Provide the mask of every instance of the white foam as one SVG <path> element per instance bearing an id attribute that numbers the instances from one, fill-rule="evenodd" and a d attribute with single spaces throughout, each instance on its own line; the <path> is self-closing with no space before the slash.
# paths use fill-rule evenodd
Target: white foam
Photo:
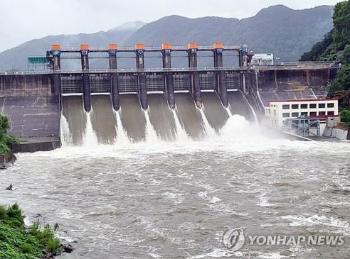
<path id="1" fill-rule="evenodd" d="M 211 258 L 220 258 L 227 257 L 240 256 L 243 254 L 239 252 L 234 252 L 227 250 L 216 248 L 211 251 L 212 252 L 204 253 L 202 254 L 189 257 L 187 258 L 190 259 L 194 259 Z"/>
<path id="2" fill-rule="evenodd" d="M 177 113 L 176 110 L 172 110 L 173 115 L 175 122 L 176 129 L 176 133 L 177 141 L 183 142 L 187 142 L 189 139 L 188 135 L 187 134 L 183 128 L 181 124 Z"/>
<path id="3" fill-rule="evenodd" d="M 116 119 L 117 123 L 116 128 L 117 135 L 116 140 L 115 142 L 119 145 L 124 146 L 130 144 L 130 141 L 126 133 L 122 124 L 121 117 L 121 107 L 118 112 L 114 111 L 114 115 Z"/>
<path id="4" fill-rule="evenodd" d="M 269 199 L 266 196 L 267 193 L 262 193 L 258 196 L 259 202 L 258 201 L 257 205 L 263 207 L 268 207 L 275 206 L 275 204 L 273 204 L 269 203 Z"/>
<path id="5" fill-rule="evenodd" d="M 310 217 L 297 215 L 289 215 L 287 216 L 283 216 L 280 218 L 290 221 L 289 225 L 292 226 L 312 226 L 321 225 L 329 227 L 331 227 L 339 229 L 339 233 L 346 235 L 350 235 L 350 226 L 349 222 L 331 217 L 327 217 L 323 215 L 322 216 L 318 215 L 308 216 Z"/>
<path id="6" fill-rule="evenodd" d="M 230 105 L 229 107 L 226 107 L 225 109 L 227 113 L 229 116 L 230 117 L 234 116 L 233 115 L 230 109 Z"/>
<path id="7" fill-rule="evenodd" d="M 63 148 L 64 147 L 69 145 L 72 144 L 72 137 L 70 131 L 68 122 L 66 118 L 62 112 L 60 122 L 60 135 Z"/>
<path id="8" fill-rule="evenodd" d="M 208 121 L 204 112 L 204 108 L 202 107 L 200 110 L 199 108 L 201 115 L 204 126 L 205 131 L 207 136 L 210 137 L 216 136 L 215 130 L 212 128 Z"/>
<path id="9" fill-rule="evenodd" d="M 123 145 L 97 145 L 96 137 L 91 125 L 90 113 L 88 117 L 83 147 L 73 146 L 66 147 L 50 152 L 40 152 L 35 154 L 38 155 L 70 158 L 91 156 L 96 157 L 110 157 L 127 158 L 139 156 L 140 159 L 146 154 L 167 154 L 168 152 L 182 154 L 212 151 L 216 151 L 225 152 L 228 156 L 230 153 L 261 152 L 267 150 L 289 150 L 294 149 L 305 152 L 320 152 L 324 151 L 329 154 L 338 153 L 340 148 L 344 152 L 350 153 L 350 146 L 346 143 L 310 142 L 293 141 L 269 134 L 265 134 L 264 129 L 257 125 L 251 123 L 241 116 L 235 115 L 229 118 L 224 126 L 217 135 L 198 141 L 193 140 L 184 133 L 181 126 L 177 124 L 177 139 L 173 142 L 167 142 L 157 139 L 152 142 L 148 141 L 144 142 L 130 143 Z M 120 132 L 120 126 L 117 131 Z"/>
<path id="10" fill-rule="evenodd" d="M 94 129 L 93 131 L 91 116 L 93 111 L 91 109 L 91 111 L 87 113 L 86 119 L 86 124 L 85 133 L 83 141 L 83 146 L 86 148 L 96 147 L 98 145 L 98 141 Z"/>
<path id="11" fill-rule="evenodd" d="M 152 124 L 151 123 L 149 115 L 149 108 L 148 110 L 144 110 L 144 113 L 146 121 L 146 142 L 154 143 L 160 141 Z"/>

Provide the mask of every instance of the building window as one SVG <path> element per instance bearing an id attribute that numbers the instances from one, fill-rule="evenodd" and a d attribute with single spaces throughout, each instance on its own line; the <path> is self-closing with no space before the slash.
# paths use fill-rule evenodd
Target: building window
<path id="1" fill-rule="evenodd" d="M 310 117 L 316 117 L 317 115 L 317 113 L 315 112 L 310 112 Z"/>
<path id="2" fill-rule="evenodd" d="M 334 116 L 334 111 L 328 111 L 328 116 Z"/>
<path id="3" fill-rule="evenodd" d="M 283 115 L 283 118 L 289 118 L 290 116 L 290 114 L 288 113 L 283 113 L 282 117 Z"/>
<path id="4" fill-rule="evenodd" d="M 301 112 L 301 116 L 306 116 L 304 117 L 308 116 L 308 112 Z"/>
<path id="5" fill-rule="evenodd" d="M 327 108 L 334 108 L 335 107 L 334 103 L 328 103 L 327 106 Z"/>
<path id="6" fill-rule="evenodd" d="M 307 109 L 308 108 L 308 104 L 301 104 L 301 109 Z"/>
<path id="7" fill-rule="evenodd" d="M 326 114 L 326 112 L 319 112 L 319 116 L 325 116 Z"/>
<path id="8" fill-rule="evenodd" d="M 310 104 L 310 109 L 316 109 L 317 108 L 316 104 Z"/>
<path id="9" fill-rule="evenodd" d="M 299 115 L 299 113 L 298 112 L 294 112 L 293 114 L 292 112 L 292 117 L 298 117 Z"/>
<path id="10" fill-rule="evenodd" d="M 289 110 L 290 109 L 290 105 L 283 105 L 282 108 L 284 110 Z"/>
<path id="11" fill-rule="evenodd" d="M 318 107 L 321 108 L 319 109 L 325 108 L 325 103 L 319 103 Z"/>
<path id="12" fill-rule="evenodd" d="M 292 109 L 299 109 L 299 105 L 297 104 L 293 104 L 292 107 Z"/>

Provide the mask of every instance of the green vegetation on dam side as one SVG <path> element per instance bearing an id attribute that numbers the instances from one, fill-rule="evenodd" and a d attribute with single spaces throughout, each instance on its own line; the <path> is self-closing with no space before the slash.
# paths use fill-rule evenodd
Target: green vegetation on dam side
<path id="1" fill-rule="evenodd" d="M 0 113 L 0 155 L 4 155 L 10 153 L 11 151 L 11 145 L 19 142 L 18 141 L 15 137 L 14 137 L 8 134 L 8 130 L 10 129 L 10 124 L 8 118 L 4 115 Z"/>
<path id="2" fill-rule="evenodd" d="M 341 63 L 341 68 L 337 75 L 335 81 L 331 84 L 329 93 L 331 96 L 340 91 L 350 91 L 350 1 L 346 1 L 336 4 L 334 12 L 333 19 L 334 29 L 326 35 L 323 41 L 317 43 L 310 52 L 305 53 L 301 58 L 302 61 L 333 61 Z"/>

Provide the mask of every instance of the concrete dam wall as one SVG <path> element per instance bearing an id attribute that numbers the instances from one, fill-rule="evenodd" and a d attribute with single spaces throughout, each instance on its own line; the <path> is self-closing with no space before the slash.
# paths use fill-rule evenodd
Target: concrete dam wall
<path id="1" fill-rule="evenodd" d="M 266 69 L 258 70 L 259 92 L 264 105 L 266 105 L 271 101 L 279 101 L 299 99 L 307 99 L 324 98 L 327 94 L 327 86 L 335 78 L 337 71 L 337 67 L 319 68 L 291 69 L 287 69 L 284 67 L 277 67 L 274 69 Z"/>
<path id="2" fill-rule="evenodd" d="M 0 75 L 0 102 L 1 112 L 8 116 L 11 124 L 11 128 L 10 133 L 18 137 L 24 138 L 41 137 L 59 137 L 59 117 L 60 113 L 59 104 L 59 93 L 53 88 L 52 76 L 48 75 Z"/>
<path id="3" fill-rule="evenodd" d="M 115 112 L 113 108 L 112 82 L 108 73 L 90 75 L 92 111 L 90 115 L 84 111 L 84 96 L 82 74 L 62 74 L 58 87 L 54 79 L 57 74 L 51 73 L 39 75 L 0 75 L 0 95 L 1 111 L 9 117 L 11 124 L 11 134 L 25 139 L 47 137 L 60 138 L 61 106 L 63 115 L 66 120 L 73 139 L 73 144 L 82 144 L 89 118 L 99 141 L 104 144 L 111 143 L 117 133 Z M 174 80 L 174 95 L 176 107 L 176 114 L 180 123 L 187 135 L 196 138 L 201 138 L 205 121 L 218 132 L 227 119 L 229 113 L 242 115 L 250 120 L 254 119 L 252 108 L 259 114 L 263 114 L 262 101 L 266 105 L 270 101 L 276 100 L 309 99 L 324 97 L 326 93 L 326 86 L 335 76 L 337 68 L 298 69 L 285 67 L 281 68 L 272 67 L 267 69 L 258 69 L 245 73 L 244 80 L 240 79 L 240 72 L 226 72 L 221 82 L 227 91 L 229 109 L 225 109 L 222 105 L 222 99 L 218 91 L 214 72 L 205 72 L 199 75 L 198 87 L 200 91 L 200 99 L 203 104 L 203 114 L 196 108 L 191 80 L 184 74 L 173 74 Z M 141 141 L 145 139 L 145 127 L 147 116 L 141 109 L 140 96 L 145 93 L 139 89 L 137 75 L 118 74 L 121 113 L 120 117 L 122 125 L 128 137 L 136 141 Z M 173 128 L 175 124 L 172 110 L 168 108 L 169 103 L 166 84 L 166 77 L 161 74 L 150 73 L 145 75 L 146 79 L 146 96 L 148 100 L 149 119 L 159 137 L 166 140 L 170 140 L 174 138 Z M 74 97 L 60 95 L 80 95 Z M 105 95 L 100 97 L 95 95 Z"/>

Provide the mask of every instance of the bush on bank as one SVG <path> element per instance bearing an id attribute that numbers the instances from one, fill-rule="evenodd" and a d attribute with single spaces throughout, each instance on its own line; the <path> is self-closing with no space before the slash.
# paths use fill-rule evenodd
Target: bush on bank
<path id="1" fill-rule="evenodd" d="M 341 121 L 350 125 L 350 109 L 345 109 L 341 111 Z"/>
<path id="2" fill-rule="evenodd" d="M 46 258 L 50 258 L 58 252 L 61 245 L 59 240 L 55 236 L 54 230 L 48 225 L 42 228 L 38 224 L 34 224 L 28 228 L 24 224 L 22 212 L 17 204 L 5 208 L 4 206 L 0 206 L 0 258 L 5 259 L 23 259 Z"/>
<path id="3" fill-rule="evenodd" d="M 9 135 L 8 132 L 8 131 L 10 128 L 9 120 L 8 119 L 4 114 L 0 113 L 0 154 L 3 154 L 1 155 L 7 154 L 11 152 L 11 145 L 19 142 L 18 141 L 15 137 Z"/>

